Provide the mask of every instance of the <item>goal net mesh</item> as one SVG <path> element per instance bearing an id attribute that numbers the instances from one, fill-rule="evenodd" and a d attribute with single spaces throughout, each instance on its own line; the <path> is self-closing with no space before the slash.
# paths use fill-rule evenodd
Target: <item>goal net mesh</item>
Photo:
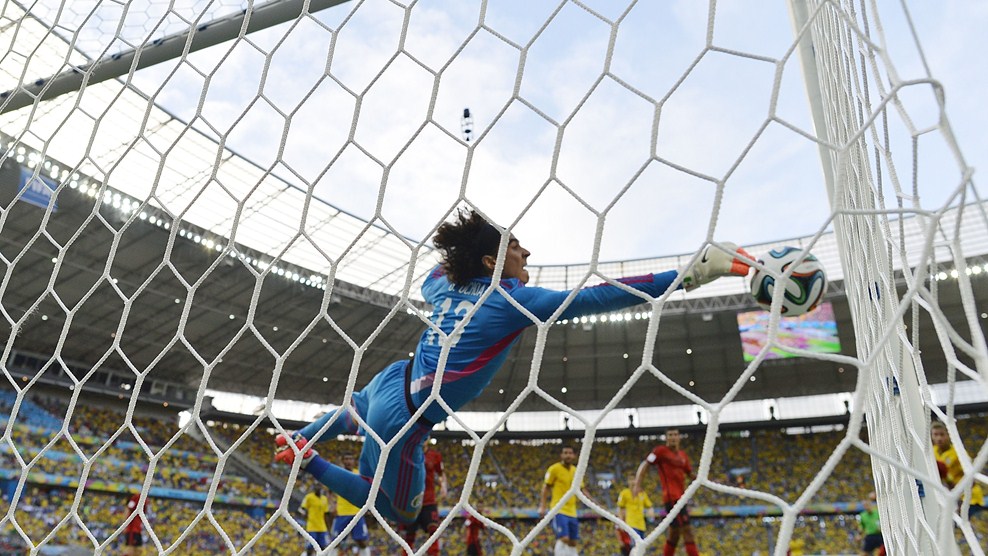
<path id="1" fill-rule="evenodd" d="M 627 408 L 630 391 L 649 387 L 699 409 L 706 427 L 686 496 L 648 530 L 637 555 L 659 547 L 677 515 L 698 498 L 774 508 L 770 546 L 785 555 L 801 515 L 837 487 L 834 471 L 853 457 L 869 457 L 888 551 L 893 554 L 985 554 L 969 515 L 973 488 L 984 485 L 988 443 L 963 437 L 953 411 L 968 386 L 987 392 L 988 368 L 978 293 L 988 220 L 945 113 L 945 93 L 925 65 L 917 39 L 885 36 L 883 7 L 872 1 L 793 1 L 789 12 L 724 1 L 686 8 L 639 2 L 465 3 L 358 1 L 217 2 L 8 0 L 0 10 L 0 237 L 5 429 L 0 443 L 6 504 L 0 528 L 35 552 L 63 543 L 111 554 L 138 520 L 156 553 L 252 553 L 315 546 L 293 514 L 305 474 L 297 467 L 241 480 L 238 469 L 251 466 L 248 447 L 269 428 L 290 433 L 274 413 L 284 387 L 303 380 L 313 390 L 326 381 L 302 371 L 293 356 L 312 342 L 335 350 L 321 362 L 342 392 L 325 403 L 341 406 L 378 371 L 376 352 L 398 360 L 415 337 L 394 338 L 388 326 L 409 318 L 420 331 L 431 324 L 418 287 L 438 259 L 428 239 L 460 207 L 474 208 L 523 240 L 537 233 L 567 237 L 560 256 L 587 263 L 561 277 L 551 267 L 533 268 L 533 284 L 562 289 L 615 281 L 636 265 L 602 260 L 631 259 L 681 233 L 690 252 L 728 238 L 722 231 L 777 224 L 768 237 L 790 237 L 786 225 L 807 233 L 799 245 L 822 258 L 836 294 L 845 296 L 854 321 L 852 350 L 820 355 L 782 341 L 785 320 L 772 313 L 764 346 L 735 371 L 716 397 L 702 395 L 657 354 L 664 313 L 716 306 L 709 299 L 747 299 L 738 279 L 644 301 L 634 315 L 647 324 L 626 380 L 592 412 L 577 410 L 543 372 L 554 333 L 586 322 L 536 322 L 521 350 L 523 385 L 504 397 L 499 420 L 487 431 L 474 431 L 455 412 L 448 420 L 473 440 L 469 467 L 433 540 L 456 535 L 457 519 L 470 512 L 513 554 L 527 553 L 561 508 L 532 521 L 494 521 L 476 511 L 494 506 L 481 483 L 495 434 L 519 408 L 554 409 L 584 430 L 576 478 L 587 476 L 598 431 Z M 795 492 L 727 483 L 715 465 L 725 417 L 780 352 L 823 361 L 857 374 L 847 422 L 824 464 Z M 207 389 L 245 390 L 266 397 L 251 425 L 222 433 L 205 418 Z M 142 414 L 140 402 L 162 400 L 177 368 L 195 393 L 189 418 L 175 430 Z M 965 474 L 951 489 L 941 482 L 930 439 L 931 418 L 945 423 Z M 347 316 L 333 309 L 343 297 L 383 308 L 366 335 L 351 334 Z M 119 386 L 119 423 L 84 402 L 87 387 Z M 105 518 L 112 505 L 96 493 L 117 489 L 151 501 L 127 517 Z M 305 320 L 286 322 L 270 316 L 302 292 L 318 292 Z M 46 513 L 31 485 L 57 485 L 71 494 Z M 360 510 L 409 554 L 427 550 L 409 546 L 370 504 Z M 591 514 L 619 524 L 612 504 L 572 491 Z M 693 255 L 655 259 L 642 272 L 669 270 L 691 262 Z M 921 64 L 897 65 L 896 47 L 920 53 Z M 257 527 L 242 524 L 233 507 L 257 511 Z M 198 506 L 178 505 L 173 491 L 192 489 Z M 908 12 L 898 5 L 890 17 L 912 31 Z M 644 220 L 661 223 L 653 237 L 639 237 Z M 65 405 L 37 399 L 62 388 Z M 258 359 L 228 369 L 249 347 Z M 266 481 L 280 493 L 258 492 L 248 484 Z M 204 531 L 219 538 L 221 546 L 200 546 Z M 26 352 L 39 363 L 29 369 L 14 360 Z M 394 446 L 370 431 L 364 441 Z M 371 490 L 378 497 L 383 458 Z"/>

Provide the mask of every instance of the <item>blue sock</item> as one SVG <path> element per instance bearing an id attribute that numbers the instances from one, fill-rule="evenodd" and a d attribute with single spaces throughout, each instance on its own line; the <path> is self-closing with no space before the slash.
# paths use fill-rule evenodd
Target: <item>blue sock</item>
<path id="1" fill-rule="evenodd" d="M 345 407 L 341 407 L 332 412 L 328 412 L 320 418 L 299 430 L 298 432 L 304 437 L 311 440 L 328 421 L 335 415 L 342 412 L 339 416 L 319 438 L 316 443 L 334 439 L 341 434 L 357 434 L 358 427 Z"/>
<path id="2" fill-rule="evenodd" d="M 321 483 L 332 491 L 341 496 L 355 506 L 360 507 L 366 503 L 371 486 L 369 482 L 359 475 L 344 469 L 327 461 L 316 454 L 311 461 L 306 465 L 305 470 L 312 475 Z M 380 493 L 377 500 L 386 499 Z"/>

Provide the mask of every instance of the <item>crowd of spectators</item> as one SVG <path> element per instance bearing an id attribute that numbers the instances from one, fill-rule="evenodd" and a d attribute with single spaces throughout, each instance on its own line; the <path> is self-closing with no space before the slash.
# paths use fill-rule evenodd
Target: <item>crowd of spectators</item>
<path id="1" fill-rule="evenodd" d="M 275 510 L 267 510 L 256 516 L 242 508 L 214 504 L 210 511 L 215 524 L 206 516 L 201 503 L 154 498 L 146 506 L 150 529 L 144 529 L 145 544 L 154 548 L 153 535 L 165 550 L 178 542 L 180 548 L 173 553 L 205 556 L 232 552 L 229 546 L 238 551 L 256 537 L 253 553 L 298 555 L 302 540 L 299 533 L 286 519 L 274 519 L 262 535 L 257 534 Z M 95 542 L 101 544 L 118 531 L 122 531 L 109 545 L 121 547 L 125 536 L 121 529 L 128 516 L 126 506 L 131 494 L 114 495 L 86 490 L 78 507 L 78 517 L 86 524 L 88 535 L 71 516 L 75 490 L 32 487 L 27 488 L 19 500 L 13 519 L 26 536 L 26 541 L 10 520 L 0 527 L 0 543 L 22 547 L 37 546 L 54 530 L 52 537 L 46 541 L 47 545 L 93 547 Z M 0 504 L 0 511 L 7 512 L 9 502 L 4 499 Z M 118 550 L 108 550 L 108 554 L 116 554 Z"/>
<path id="2" fill-rule="evenodd" d="M 69 409 L 56 400 L 39 399 L 22 402 L 18 418 L 31 413 L 32 427 L 12 426 L 9 437 L 19 456 L 29 463 L 43 448 L 46 452 L 32 464 L 31 471 L 69 477 L 81 477 L 84 457 L 93 459 L 88 479 L 133 484 L 144 483 L 152 455 L 167 444 L 152 473 L 152 485 L 203 492 L 209 488 L 219 461 L 206 440 L 179 432 L 177 421 L 135 413 L 126 427 L 123 413 L 108 407 L 77 404 L 71 413 L 68 436 L 45 427 L 45 413 L 63 420 Z M 521 539 L 538 524 L 538 519 L 516 519 L 535 509 L 546 467 L 559 460 L 559 440 L 519 441 L 493 440 L 481 448 L 467 441 L 439 439 L 435 447 L 443 456 L 450 490 L 440 505 L 447 508 L 459 501 L 470 466 L 476 460 L 476 477 L 468 499 Z M 791 503 L 802 494 L 845 435 L 842 429 L 818 432 L 771 429 L 720 434 L 716 441 L 707 481 L 769 493 Z M 214 505 L 210 512 L 221 532 L 196 503 L 155 498 L 153 532 L 164 547 L 181 541 L 183 554 L 223 554 L 227 540 L 237 549 L 254 537 L 265 521 L 253 508 Z M 589 447 L 586 485 L 593 500 L 613 511 L 626 479 L 662 437 L 599 439 Z M 62 521 L 72 505 L 75 490 L 53 490 L 48 486 L 30 485 L 12 516 L 35 543 L 62 523 L 54 533 L 51 543 L 91 546 L 91 541 L 74 520 Z M 703 554 L 768 554 L 780 527 L 778 518 L 703 517 L 692 521 Z M 858 524 L 852 513 L 800 517 L 793 535 L 807 553 L 847 553 L 857 549 Z M 853 447 L 841 459 L 812 500 L 816 503 L 859 503 L 873 489 L 868 455 Z M 222 446 L 240 442 L 236 450 L 284 485 L 290 469 L 272 464 L 274 430 L 215 422 L 206 432 Z M 123 523 L 125 495 L 86 491 L 77 512 L 99 543 Z M 301 533 L 281 517 L 256 542 L 257 554 L 298 554 L 304 542 Z M 602 519 L 582 521 L 583 555 L 617 553 L 618 549 L 613 525 Z M 271 499 L 270 487 L 264 487 L 231 472 L 234 467 L 227 465 L 218 493 Z M 720 492 L 703 484 L 691 501 L 691 508 L 765 504 L 759 500 Z M 988 417 L 958 420 L 958 428 L 968 447 L 981 445 L 988 434 Z M 339 461 L 344 453 L 358 454 L 362 446 L 359 439 L 336 439 L 317 446 L 328 461 Z M 446 554 L 463 553 L 462 521 L 456 518 L 443 537 Z M 505 535 L 489 529 L 484 540 L 486 554 L 510 554 L 511 543 Z M 705 438 L 701 433 L 685 433 L 682 444 L 696 467 Z M 393 543 L 371 517 L 371 544 L 382 554 L 392 553 Z M 548 527 L 534 537 L 526 554 L 548 553 L 554 541 Z M 0 445 L 0 465 L 7 469 L 22 469 L 9 444 Z M 0 542 L 16 542 L 20 537 L 9 522 L 0 529 Z M 981 515 L 971 520 L 981 539 L 988 539 L 988 519 Z M 644 488 L 660 500 L 657 475 L 648 473 Z M 302 472 L 294 489 L 305 493 L 317 485 Z M 8 396 L 0 396 L 0 420 L 8 417 L 12 406 Z M 571 443 L 579 453 L 584 446 L 576 440 Z M 274 510 L 264 509 L 261 514 L 269 517 Z"/>
<path id="3" fill-rule="evenodd" d="M 724 434 L 717 438 L 709 477 L 709 481 L 773 494 L 793 503 L 821 470 L 845 433 L 842 429 L 820 432 L 773 429 Z M 470 501 L 496 513 L 531 510 L 538 505 L 538 495 L 546 467 L 558 460 L 560 443 L 556 441 L 491 441 L 482 449 Z M 612 510 L 625 481 L 661 437 L 597 440 L 590 451 L 586 482 L 592 498 Z M 779 530 L 777 518 L 696 518 L 695 525 L 705 554 L 769 552 Z M 807 553 L 832 553 L 853 552 L 857 546 L 858 525 L 854 514 L 800 517 L 794 536 Z M 816 503 L 856 503 L 864 500 L 873 488 L 869 456 L 856 448 L 846 452 L 812 500 Z M 440 504 L 450 507 L 459 499 L 464 481 L 477 448 L 469 442 L 439 440 L 435 447 L 443 454 L 451 495 Z M 270 463 L 274 430 L 254 429 L 242 440 L 241 449 L 274 473 L 288 474 Z M 764 505 L 763 501 L 700 487 L 690 507 L 713 506 Z M 604 521 L 587 520 L 584 537 L 593 539 L 584 545 L 603 546 L 601 554 L 617 552 L 612 526 Z M 970 445 L 980 445 L 988 432 L 988 418 L 961 419 L 957 426 Z M 342 453 L 359 453 L 360 444 L 358 440 L 345 439 L 320 444 L 318 448 L 330 461 L 337 461 Z M 696 466 L 705 437 L 695 434 L 684 437 L 684 447 Z M 509 553 L 511 542 L 497 534 L 489 533 L 489 554 Z M 521 537 L 536 524 L 535 520 L 502 520 L 503 524 Z M 458 521 L 454 521 L 444 541 L 452 549 L 462 543 Z M 216 427 L 231 441 L 246 433 L 243 427 L 231 424 Z M 659 486 L 654 473 L 646 475 L 645 490 L 658 493 Z M 551 546 L 551 534 L 544 532 L 535 538 L 533 546 Z M 983 538 L 988 538 L 988 523 L 976 519 L 975 528 Z M 387 539 L 382 535 L 377 541 L 388 547 Z M 581 443 L 573 442 L 578 451 Z"/>
<path id="4" fill-rule="evenodd" d="M 701 555 L 733 555 L 770 554 L 777 541 L 779 522 L 776 518 L 719 518 L 692 521 Z M 853 552 L 857 531 L 857 523 L 854 516 L 835 515 L 799 518 L 793 531 L 793 539 L 800 539 L 808 553 L 821 554 L 827 553 L 836 554 Z M 580 554 L 590 556 L 619 554 L 620 550 L 614 525 L 607 520 L 582 520 L 580 527 Z M 494 556 L 508 556 L 512 548 L 512 542 L 505 535 L 488 528 L 482 541 L 485 553 Z M 451 531 L 444 536 L 444 554 L 464 554 L 462 522 L 456 521 L 450 524 Z M 546 526 L 533 540 L 526 554 L 551 554 L 555 539 L 550 528 Z M 522 537 L 536 526 L 537 520 L 498 520 L 500 524 Z M 663 536 L 651 544 L 651 553 L 658 553 L 664 540 Z M 381 546 L 383 551 L 387 539 L 381 538 Z"/>
<path id="5" fill-rule="evenodd" d="M 201 504 L 154 498 L 148 505 L 151 530 L 144 533 L 149 546 L 153 546 L 151 531 L 164 549 L 179 543 L 178 554 L 209 555 L 232 553 L 253 540 L 251 553 L 294 556 L 300 553 L 306 541 L 302 533 L 283 518 L 274 519 L 264 534 L 257 534 L 274 512 L 268 509 L 259 517 L 237 508 L 214 505 L 210 511 L 216 526 L 206 517 Z M 47 542 L 58 545 L 92 547 L 92 540 L 72 519 L 66 520 L 74 500 L 72 491 L 30 487 L 20 501 L 13 517 L 34 545 L 40 543 L 58 524 L 62 525 Z M 701 554 L 770 554 L 777 541 L 780 519 L 759 517 L 695 519 L 693 525 Z M 851 554 L 859 544 L 857 522 L 853 514 L 799 517 L 791 537 L 808 554 Z M 101 544 L 120 528 L 127 516 L 124 507 L 128 497 L 86 492 L 79 506 L 79 516 L 97 542 Z M 613 524 L 600 518 L 581 521 L 581 553 L 585 556 L 611 556 L 619 551 Z M 442 554 L 465 554 L 463 520 L 453 518 L 442 535 Z M 507 556 L 513 547 L 509 537 L 489 527 L 481 539 L 486 555 Z M 394 540 L 370 517 L 370 545 L 377 555 L 396 554 Z M 554 538 L 549 527 L 544 527 L 530 542 L 524 554 L 541 555 L 551 553 Z M 497 519 L 496 523 L 522 538 L 537 526 L 537 520 Z M 24 547 L 26 543 L 9 522 L 0 528 L 0 542 Z M 663 541 L 661 536 L 653 545 L 655 552 Z M 7 512 L 5 501 L 0 503 L 0 511 Z M 122 535 L 110 544 L 120 545 Z"/>
<path id="6" fill-rule="evenodd" d="M 742 438 L 717 439 L 723 449 L 715 450 L 710 481 L 772 493 L 788 501 L 794 501 L 822 466 L 843 433 L 836 432 L 807 435 L 791 435 L 778 431 L 764 431 Z M 472 496 L 489 506 L 520 509 L 536 507 L 544 470 L 558 459 L 559 443 L 542 441 L 495 441 L 488 442 L 481 454 Z M 585 481 L 592 496 L 602 504 L 613 507 L 619 493 L 626 485 L 625 477 L 634 470 L 660 438 L 595 442 L 590 454 Z M 870 467 L 863 452 L 852 450 L 841 462 L 815 498 L 824 502 L 854 502 L 862 500 L 871 488 Z M 450 485 L 450 499 L 457 500 L 476 449 L 460 441 L 439 440 L 436 447 L 443 455 Z M 287 469 L 272 465 L 273 431 L 257 429 L 241 443 L 241 450 L 273 473 L 287 476 Z M 695 505 L 728 506 L 755 503 L 702 487 L 694 498 Z M 345 440 L 321 444 L 317 449 L 332 462 L 345 452 L 358 453 L 361 445 L 356 441 Z M 654 490 L 660 488 L 653 473 L 646 476 L 646 488 Z M 229 424 L 223 433 L 235 439 L 240 428 Z M 699 448 L 703 438 L 695 438 L 696 445 L 687 447 L 688 452 Z M 577 451 L 581 448 L 580 442 L 574 442 Z"/>
<path id="7" fill-rule="evenodd" d="M 64 403 L 53 399 L 38 398 L 25 400 L 9 434 L 14 448 L 5 443 L 0 446 L 0 465 L 3 469 L 47 474 L 62 478 L 78 480 L 83 477 L 85 460 L 92 462 L 86 474 L 87 480 L 142 485 L 151 469 L 152 457 L 158 453 L 151 476 L 151 486 L 202 492 L 206 492 L 214 481 L 218 459 L 205 442 L 178 432 L 177 419 L 164 419 L 138 414 L 132 415 L 131 426 L 126 426 L 124 413 L 109 408 L 79 403 L 73 408 L 66 433 L 44 424 L 54 422 L 60 427 L 68 408 Z M 264 486 L 248 481 L 227 466 L 219 478 L 218 494 L 256 498 L 268 498 L 271 494 Z M 0 419 L 7 420 L 10 414 L 9 391 L 0 400 L 8 400 L 7 406 L 0 404 Z M 31 426 L 20 423 L 26 407 L 33 416 Z M 166 451 L 161 449 L 170 442 Z"/>
<path id="8" fill-rule="evenodd" d="M 172 414 L 167 418 L 157 415 L 149 415 L 134 411 L 128 423 L 123 408 L 115 409 L 87 400 L 76 403 L 70 410 L 64 400 L 37 397 L 32 400 L 36 406 L 42 408 L 56 419 L 59 425 L 68 418 L 68 432 L 74 438 L 89 438 L 108 439 L 115 436 L 121 440 L 144 444 L 150 449 L 156 451 L 167 444 L 170 451 L 201 452 L 204 447 L 202 441 L 180 431 L 177 425 L 177 417 Z"/>

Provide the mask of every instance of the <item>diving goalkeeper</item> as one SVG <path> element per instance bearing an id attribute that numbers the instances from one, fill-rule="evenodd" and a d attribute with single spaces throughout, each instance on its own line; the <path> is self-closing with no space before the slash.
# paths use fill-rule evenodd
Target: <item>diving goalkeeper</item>
<path id="1" fill-rule="evenodd" d="M 535 322 L 511 303 L 519 305 L 543 322 L 550 317 L 571 293 L 526 286 L 530 276 L 525 267 L 530 253 L 513 236 L 507 245 L 499 286 L 481 304 L 479 298 L 490 288 L 502 233 L 474 211 L 460 211 L 455 220 L 440 225 L 433 240 L 443 260 L 426 278 L 422 287 L 423 296 L 433 307 L 431 323 L 449 337 L 445 342 L 432 326 L 423 332 L 412 360 L 397 361 L 379 372 L 361 391 L 354 393 L 348 406 L 329 413 L 288 437 L 277 436 L 275 461 L 290 464 L 301 454 L 301 466 L 327 487 L 359 507 L 366 503 L 382 448 L 374 441 L 363 442 L 358 474 L 323 460 L 310 445 L 345 434 L 361 434 L 353 414 L 357 415 L 386 442 L 390 441 L 430 396 L 445 343 L 450 344 L 438 393 L 454 412 L 480 395 L 503 363 L 522 331 Z M 439 404 L 431 401 L 420 418 L 403 434 L 389 454 L 375 506 L 387 518 L 404 524 L 415 521 L 421 508 L 425 475 L 423 442 L 435 424 L 448 416 Z M 730 254 L 708 244 L 694 265 L 682 271 L 681 286 L 689 290 L 726 275 L 746 276 L 750 266 L 735 256 L 752 257 L 732 244 L 726 244 Z M 557 319 L 569 319 L 585 315 L 614 311 L 643 303 L 643 298 L 607 283 L 578 290 Z M 662 296 L 680 276 L 675 270 L 661 273 L 619 279 L 619 283 L 653 297 Z M 320 435 L 316 434 L 332 419 L 336 419 Z M 463 323 L 458 335 L 453 335 L 454 328 Z"/>

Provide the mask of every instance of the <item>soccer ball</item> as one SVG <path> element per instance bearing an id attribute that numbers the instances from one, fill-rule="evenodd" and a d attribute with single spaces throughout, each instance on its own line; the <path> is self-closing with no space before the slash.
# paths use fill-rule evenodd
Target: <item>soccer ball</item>
<path id="1" fill-rule="evenodd" d="M 818 259 L 808 252 L 805 257 L 793 271 L 785 287 L 784 298 L 781 305 L 781 315 L 786 316 L 798 316 L 809 312 L 816 308 L 822 300 L 827 288 L 827 279 L 823 268 Z M 757 303 L 766 310 L 770 310 L 772 302 L 776 278 L 769 272 L 757 268 L 751 279 L 751 293 Z M 769 269 L 781 275 L 803 254 L 803 250 L 788 246 L 770 251 L 758 261 Z"/>

